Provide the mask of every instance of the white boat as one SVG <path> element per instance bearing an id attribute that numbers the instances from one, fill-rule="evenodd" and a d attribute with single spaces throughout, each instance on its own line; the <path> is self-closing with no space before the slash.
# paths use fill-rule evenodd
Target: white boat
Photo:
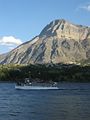
<path id="1" fill-rule="evenodd" d="M 52 86 L 25 86 L 27 85 L 21 86 L 17 86 L 16 84 L 15 89 L 16 89 L 20 90 L 18 89 L 26 90 L 55 90 L 59 89 L 59 88 L 55 86 L 56 87 Z"/>
<path id="2" fill-rule="evenodd" d="M 54 84 L 50 84 L 42 83 L 36 83 L 32 84 L 34 83 L 25 84 L 15 85 L 15 89 L 29 90 L 58 90 L 59 88 L 56 83 L 55 81 Z"/>

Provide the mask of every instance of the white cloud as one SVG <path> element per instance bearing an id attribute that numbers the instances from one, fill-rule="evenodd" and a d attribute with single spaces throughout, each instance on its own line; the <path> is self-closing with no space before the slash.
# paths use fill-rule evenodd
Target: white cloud
<path id="1" fill-rule="evenodd" d="M 90 12 L 90 5 L 86 5 L 88 6 L 83 6 L 82 9 L 84 9 Z"/>
<path id="2" fill-rule="evenodd" d="M 17 45 L 15 46 L 22 44 L 22 41 L 21 40 L 16 38 L 12 36 L 5 36 L 1 38 L 0 39 L 0 44 L 3 45 L 10 46 Z"/>
<path id="3" fill-rule="evenodd" d="M 4 36 L 0 38 L 0 47 L 1 53 L 3 53 L 9 51 L 13 49 L 19 45 L 23 43 L 22 42 L 21 40 L 16 38 L 12 36 Z"/>
<path id="4" fill-rule="evenodd" d="M 80 6 L 79 9 L 83 9 L 90 12 L 90 3 L 87 3 L 87 4 Z"/>

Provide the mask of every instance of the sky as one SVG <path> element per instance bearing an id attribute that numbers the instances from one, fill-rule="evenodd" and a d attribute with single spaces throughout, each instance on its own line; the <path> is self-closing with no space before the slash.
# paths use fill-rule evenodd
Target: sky
<path id="1" fill-rule="evenodd" d="M 0 54 L 5 53 L 11 50 L 22 43 L 32 39 L 32 38 L 36 36 L 41 32 L 43 28 L 53 20 L 58 19 L 64 19 L 69 21 L 75 24 L 90 26 L 90 0 L 0 0 Z"/>

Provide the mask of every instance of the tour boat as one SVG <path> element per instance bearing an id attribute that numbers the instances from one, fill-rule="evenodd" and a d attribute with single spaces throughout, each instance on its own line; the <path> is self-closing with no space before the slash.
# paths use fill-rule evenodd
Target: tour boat
<path id="1" fill-rule="evenodd" d="M 55 87 L 50 86 L 52 87 L 48 86 L 29 86 L 23 85 L 25 86 L 15 86 L 15 89 L 19 89 L 28 90 L 32 89 L 30 90 L 54 90 L 59 89 L 59 88 L 55 86 Z"/>
<path id="2" fill-rule="evenodd" d="M 33 83 L 23 84 L 19 84 L 15 85 L 15 89 L 19 89 L 18 90 L 20 89 L 25 90 L 58 90 L 60 88 L 58 87 L 56 82 L 52 83 L 54 84 L 46 83 Z"/>

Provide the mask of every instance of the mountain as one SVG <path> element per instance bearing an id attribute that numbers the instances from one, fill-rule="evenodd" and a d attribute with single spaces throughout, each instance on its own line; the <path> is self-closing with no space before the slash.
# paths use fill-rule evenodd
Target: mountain
<path id="1" fill-rule="evenodd" d="M 38 64 L 47 63 L 65 63 L 63 64 L 79 63 L 82 61 L 88 61 L 90 58 L 90 27 L 80 25 L 76 25 L 69 22 L 63 19 L 59 19 L 61 20 L 54 20 L 43 29 L 40 34 L 31 40 L 22 44 L 5 55 L 2 59 L 0 57 L 0 63 L 3 64 L 15 63 L 22 64 L 26 64 L 33 63 L 31 64 L 40 63 Z"/>
<path id="2" fill-rule="evenodd" d="M 0 60 L 3 60 L 7 54 L 0 54 Z"/>

